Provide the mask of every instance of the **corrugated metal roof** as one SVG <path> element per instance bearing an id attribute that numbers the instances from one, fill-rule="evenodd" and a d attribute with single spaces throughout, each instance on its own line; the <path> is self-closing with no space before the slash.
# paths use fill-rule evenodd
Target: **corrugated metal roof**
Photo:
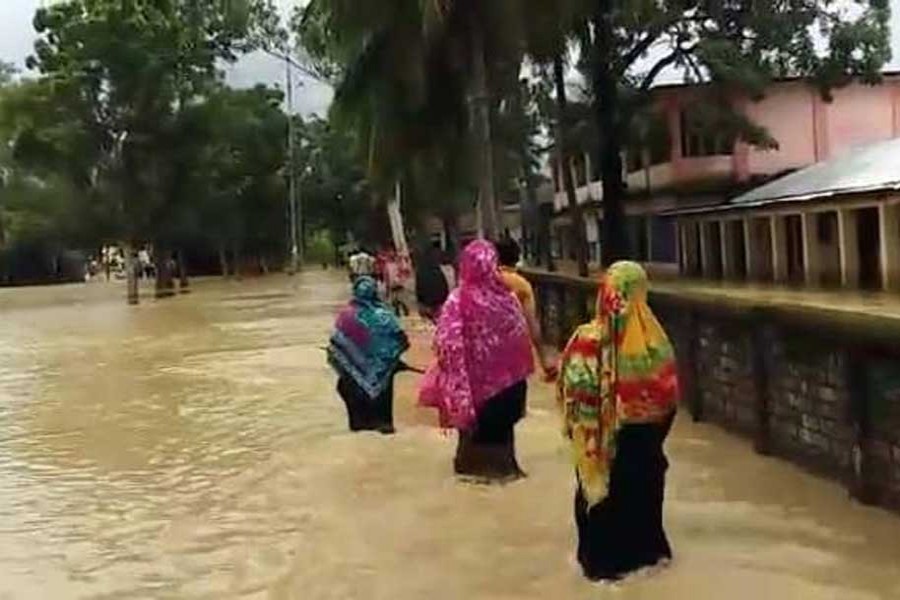
<path id="1" fill-rule="evenodd" d="M 836 158 L 813 165 L 781 178 L 734 198 L 719 208 L 743 208 L 783 201 L 798 201 L 818 199 L 834 195 L 900 188 L 900 138 L 855 148 Z"/>

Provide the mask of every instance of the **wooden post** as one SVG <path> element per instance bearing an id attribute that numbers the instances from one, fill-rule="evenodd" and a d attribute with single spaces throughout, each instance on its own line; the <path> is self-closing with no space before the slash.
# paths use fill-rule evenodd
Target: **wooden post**
<path id="1" fill-rule="evenodd" d="M 841 279 L 843 287 L 854 288 L 859 287 L 859 267 L 860 263 L 857 216 L 857 211 L 850 209 L 840 209 L 838 213 L 838 227 Z"/>
<path id="2" fill-rule="evenodd" d="M 879 206 L 880 240 L 880 254 L 883 288 L 894 291 L 900 289 L 900 207 L 894 203 L 889 204 L 882 202 Z"/>
<path id="3" fill-rule="evenodd" d="M 774 215 L 770 217 L 773 271 L 773 278 L 775 282 L 780 283 L 787 282 L 788 277 L 787 235 L 785 217 L 780 215 Z"/>

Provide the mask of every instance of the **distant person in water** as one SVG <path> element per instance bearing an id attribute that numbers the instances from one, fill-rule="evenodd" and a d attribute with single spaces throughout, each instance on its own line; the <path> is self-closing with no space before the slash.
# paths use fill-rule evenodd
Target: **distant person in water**
<path id="1" fill-rule="evenodd" d="M 354 281 L 352 298 L 348 305 L 339 313 L 328 350 L 328 361 L 339 377 L 337 389 L 347 407 L 349 426 L 352 431 L 375 430 L 385 434 L 393 433 L 393 377 L 402 365 L 401 356 L 409 347 L 408 340 L 392 310 L 379 299 L 375 280 L 367 276 L 360 276 Z"/>
<path id="2" fill-rule="evenodd" d="M 517 242 L 509 237 L 497 243 L 500 266 L 500 276 L 505 285 L 518 299 L 529 327 L 529 332 L 533 346 L 539 358 L 544 372 L 548 379 L 555 378 L 557 370 L 556 364 L 547 354 L 543 342 L 540 324 L 538 317 L 535 296 L 533 288 L 528 280 L 517 272 L 517 266 L 521 257 L 521 251 Z"/>
<path id="3" fill-rule="evenodd" d="M 349 268 L 351 281 L 355 281 L 358 277 L 374 277 L 376 270 L 376 258 L 364 249 L 360 248 L 349 257 Z"/>
<path id="4" fill-rule="evenodd" d="M 586 577 L 592 580 L 616 580 L 642 567 L 652 566 L 670 560 L 673 554 L 663 528 L 662 511 L 667 463 L 662 447 L 674 419 L 679 392 L 674 351 L 666 334 L 647 304 L 648 278 L 641 265 L 628 261 L 613 264 L 601 279 L 595 320 L 581 326 L 571 338 L 563 355 L 559 385 L 559 403 L 563 411 L 566 435 L 572 446 L 576 476 L 575 518 L 578 535 L 577 557 Z"/>
<path id="5" fill-rule="evenodd" d="M 534 369 L 527 323 L 518 301 L 502 282 L 499 272 L 497 251 L 491 242 L 481 240 L 470 243 L 465 249 L 460 260 L 460 284 L 451 293 L 441 311 L 434 340 L 436 362 L 426 374 L 420 393 L 420 404 L 438 409 L 442 427 L 457 429 L 459 437 L 454 466 L 457 474 L 485 480 L 508 481 L 523 476 L 515 455 L 514 426 L 524 415 L 527 390 L 526 380 Z"/>
<path id="6" fill-rule="evenodd" d="M 440 251 L 428 242 L 422 245 L 415 258 L 415 274 L 416 298 L 420 315 L 430 321 L 436 321 L 440 313 L 441 309 L 449 294 L 449 288 L 447 280 L 441 268 L 441 260 Z"/>

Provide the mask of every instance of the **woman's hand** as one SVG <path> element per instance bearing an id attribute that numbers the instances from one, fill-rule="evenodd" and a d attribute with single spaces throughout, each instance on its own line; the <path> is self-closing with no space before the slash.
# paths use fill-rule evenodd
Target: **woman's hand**
<path id="1" fill-rule="evenodd" d="M 539 357 L 544 376 L 544 380 L 549 383 L 556 381 L 559 374 L 558 365 L 556 359 L 551 359 L 542 351 L 540 357 Z"/>

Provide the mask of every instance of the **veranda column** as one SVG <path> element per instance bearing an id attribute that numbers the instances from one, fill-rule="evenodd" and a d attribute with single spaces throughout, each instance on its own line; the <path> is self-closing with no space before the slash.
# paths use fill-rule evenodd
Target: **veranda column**
<path id="1" fill-rule="evenodd" d="M 817 213 L 805 212 L 801 216 L 802 220 L 803 252 L 805 271 L 805 281 L 808 286 L 819 286 L 821 283 L 821 254 L 818 236 L 818 217 Z"/>
<path id="2" fill-rule="evenodd" d="M 882 203 L 879 207 L 880 239 L 880 256 L 883 286 L 886 290 L 895 290 L 900 289 L 900 208 L 895 204 Z"/>
<path id="3" fill-rule="evenodd" d="M 859 271 L 860 263 L 858 239 L 857 214 L 854 210 L 848 209 L 838 210 L 838 225 L 839 247 L 841 278 L 842 286 L 849 288 L 859 288 Z"/>
<path id="4" fill-rule="evenodd" d="M 742 221 L 742 225 L 744 233 L 744 246 L 746 269 L 747 269 L 746 278 L 749 281 L 756 281 L 761 279 L 760 257 L 758 257 L 753 253 L 756 250 L 757 240 L 753 239 L 753 233 L 752 221 L 750 217 L 745 217 Z"/>
<path id="5" fill-rule="evenodd" d="M 784 216 L 774 215 L 770 217 L 771 233 L 773 270 L 774 281 L 781 283 L 787 282 L 788 277 L 788 270 L 787 263 L 788 259 L 787 244 L 787 234 Z"/>
<path id="6" fill-rule="evenodd" d="M 702 277 L 711 277 L 710 268 L 709 247 L 712 241 L 708 239 L 708 230 L 707 223 L 703 221 L 699 221 L 697 225 L 698 237 L 699 237 L 700 273 Z"/>
<path id="7" fill-rule="evenodd" d="M 736 268 L 736 255 L 735 250 L 732 246 L 730 232 L 730 221 L 724 220 L 718 222 L 720 240 L 722 263 L 722 275 L 723 279 L 733 279 Z"/>

